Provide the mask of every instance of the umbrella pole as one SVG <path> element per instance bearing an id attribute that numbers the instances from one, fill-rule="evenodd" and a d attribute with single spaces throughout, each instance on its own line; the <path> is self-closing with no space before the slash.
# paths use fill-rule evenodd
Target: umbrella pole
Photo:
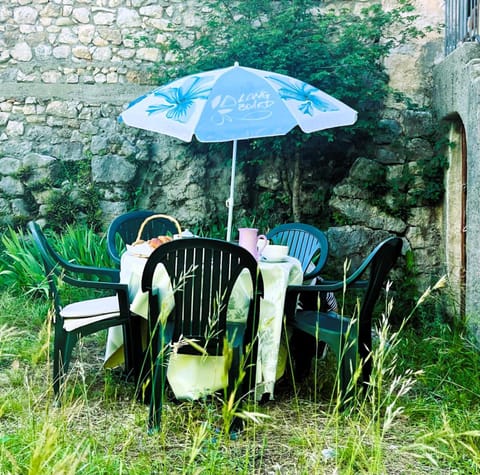
<path id="1" fill-rule="evenodd" d="M 237 140 L 233 140 L 232 161 L 231 179 L 230 188 L 230 195 L 227 201 L 228 211 L 227 234 L 226 240 L 229 241 L 231 240 L 232 225 L 233 219 L 234 194 L 235 180 L 236 158 L 237 152 Z"/>

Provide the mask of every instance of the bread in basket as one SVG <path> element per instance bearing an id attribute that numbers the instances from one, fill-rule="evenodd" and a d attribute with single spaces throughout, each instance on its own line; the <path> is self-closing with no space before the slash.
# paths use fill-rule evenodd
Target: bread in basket
<path id="1" fill-rule="evenodd" d="M 131 245 L 134 246 L 147 243 L 151 247 L 154 249 L 158 248 L 161 245 L 172 240 L 174 236 L 164 235 L 151 238 L 146 241 L 142 239 L 142 235 L 144 231 L 146 225 L 151 221 L 157 219 L 166 219 L 172 222 L 175 226 L 178 234 L 181 234 L 182 230 L 180 225 L 176 219 L 170 216 L 163 214 L 156 214 L 146 218 L 141 225 L 138 232 L 136 240 Z"/>

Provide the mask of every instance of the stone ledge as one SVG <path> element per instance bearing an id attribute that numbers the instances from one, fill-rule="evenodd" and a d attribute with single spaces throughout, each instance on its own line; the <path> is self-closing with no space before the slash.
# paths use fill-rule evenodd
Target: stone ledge
<path id="1" fill-rule="evenodd" d="M 147 86 L 143 85 L 121 84 L 84 85 L 72 84 L 61 84 L 25 83 L 7 82 L 1 84 L 0 99 L 17 99 L 22 100 L 28 97 L 34 97 L 40 99 L 75 100 L 92 104 L 96 104 L 107 103 L 113 105 L 122 105 L 155 88 L 155 85 Z"/>

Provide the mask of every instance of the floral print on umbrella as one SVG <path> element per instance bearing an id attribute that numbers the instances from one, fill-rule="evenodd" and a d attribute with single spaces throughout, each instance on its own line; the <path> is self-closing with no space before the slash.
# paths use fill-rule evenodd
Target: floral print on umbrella
<path id="1" fill-rule="evenodd" d="M 339 107 L 325 100 L 318 96 L 319 89 L 301 81 L 289 81 L 273 76 L 267 76 L 266 78 L 273 81 L 281 86 L 277 90 L 282 99 L 287 100 L 294 100 L 300 102 L 298 108 L 303 114 L 313 116 L 316 109 L 321 112 L 339 111 Z"/>
<path id="2" fill-rule="evenodd" d="M 197 76 L 192 76 L 179 87 L 165 86 L 154 91 L 153 96 L 161 98 L 166 102 L 149 105 L 146 110 L 148 115 L 159 113 L 166 113 L 166 118 L 183 123 L 188 121 L 196 101 L 200 99 L 206 100 L 211 90 L 211 78 L 207 76 L 201 78 Z"/>

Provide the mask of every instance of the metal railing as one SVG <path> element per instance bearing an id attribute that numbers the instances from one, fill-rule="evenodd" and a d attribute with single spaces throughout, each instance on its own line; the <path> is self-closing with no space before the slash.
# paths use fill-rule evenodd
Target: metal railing
<path id="1" fill-rule="evenodd" d="M 463 42 L 475 41 L 480 42 L 480 18 L 479 14 L 480 0 L 446 0 L 445 7 L 445 54 L 447 55 L 456 49 Z"/>

